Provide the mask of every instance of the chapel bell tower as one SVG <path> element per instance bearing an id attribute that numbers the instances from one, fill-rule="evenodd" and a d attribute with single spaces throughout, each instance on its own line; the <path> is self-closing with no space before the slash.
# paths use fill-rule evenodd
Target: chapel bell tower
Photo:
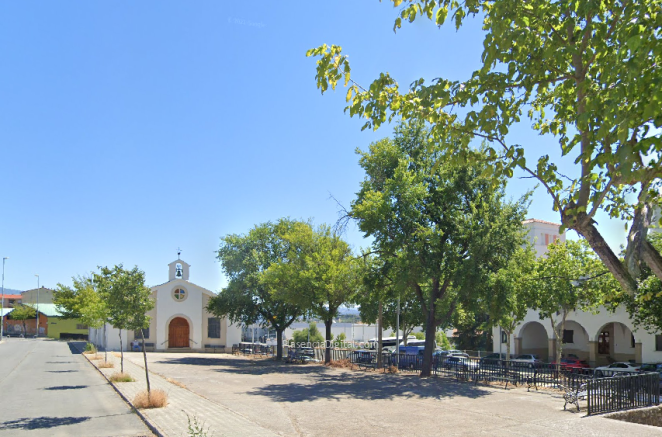
<path id="1" fill-rule="evenodd" d="M 182 279 L 188 281 L 189 279 L 189 271 L 190 265 L 184 261 L 180 259 L 174 261 L 169 264 L 169 281 L 177 279 Z"/>

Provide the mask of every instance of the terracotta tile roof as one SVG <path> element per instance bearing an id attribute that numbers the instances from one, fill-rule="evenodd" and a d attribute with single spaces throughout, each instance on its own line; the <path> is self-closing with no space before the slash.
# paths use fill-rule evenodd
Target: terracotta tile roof
<path id="1" fill-rule="evenodd" d="M 4 294 L 4 299 L 22 299 L 22 295 L 10 294 Z"/>
<path id="2" fill-rule="evenodd" d="M 555 223 L 547 221 L 536 219 L 527 219 L 522 222 L 522 224 L 535 223 L 547 224 L 550 225 L 561 226 L 561 224 L 559 223 Z"/>

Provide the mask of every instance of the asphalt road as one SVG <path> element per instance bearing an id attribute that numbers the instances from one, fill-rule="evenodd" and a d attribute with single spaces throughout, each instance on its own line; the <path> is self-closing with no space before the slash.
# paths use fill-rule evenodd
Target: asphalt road
<path id="1" fill-rule="evenodd" d="M 42 339 L 5 339 L 0 345 L 0 437 L 21 436 L 152 436 L 151 432 L 139 418 L 76 349 L 67 343 Z"/>

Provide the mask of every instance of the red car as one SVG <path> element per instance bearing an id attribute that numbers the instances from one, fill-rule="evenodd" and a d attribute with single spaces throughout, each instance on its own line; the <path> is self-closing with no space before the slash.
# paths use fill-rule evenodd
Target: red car
<path id="1" fill-rule="evenodd" d="M 560 364 L 561 370 L 572 370 L 576 369 L 580 370 L 590 368 L 587 362 L 580 360 L 576 358 L 562 358 Z M 558 363 L 554 362 L 551 364 L 555 365 Z"/>

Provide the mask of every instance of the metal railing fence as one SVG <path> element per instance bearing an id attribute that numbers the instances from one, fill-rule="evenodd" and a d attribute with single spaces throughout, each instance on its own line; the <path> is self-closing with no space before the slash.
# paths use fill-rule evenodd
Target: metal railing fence
<path id="1" fill-rule="evenodd" d="M 586 385 L 586 391 L 588 415 L 602 413 L 612 412 L 655 405 L 659 405 L 660 391 L 660 375 L 656 371 L 651 373 L 635 374 L 593 379 L 588 381 Z"/>

